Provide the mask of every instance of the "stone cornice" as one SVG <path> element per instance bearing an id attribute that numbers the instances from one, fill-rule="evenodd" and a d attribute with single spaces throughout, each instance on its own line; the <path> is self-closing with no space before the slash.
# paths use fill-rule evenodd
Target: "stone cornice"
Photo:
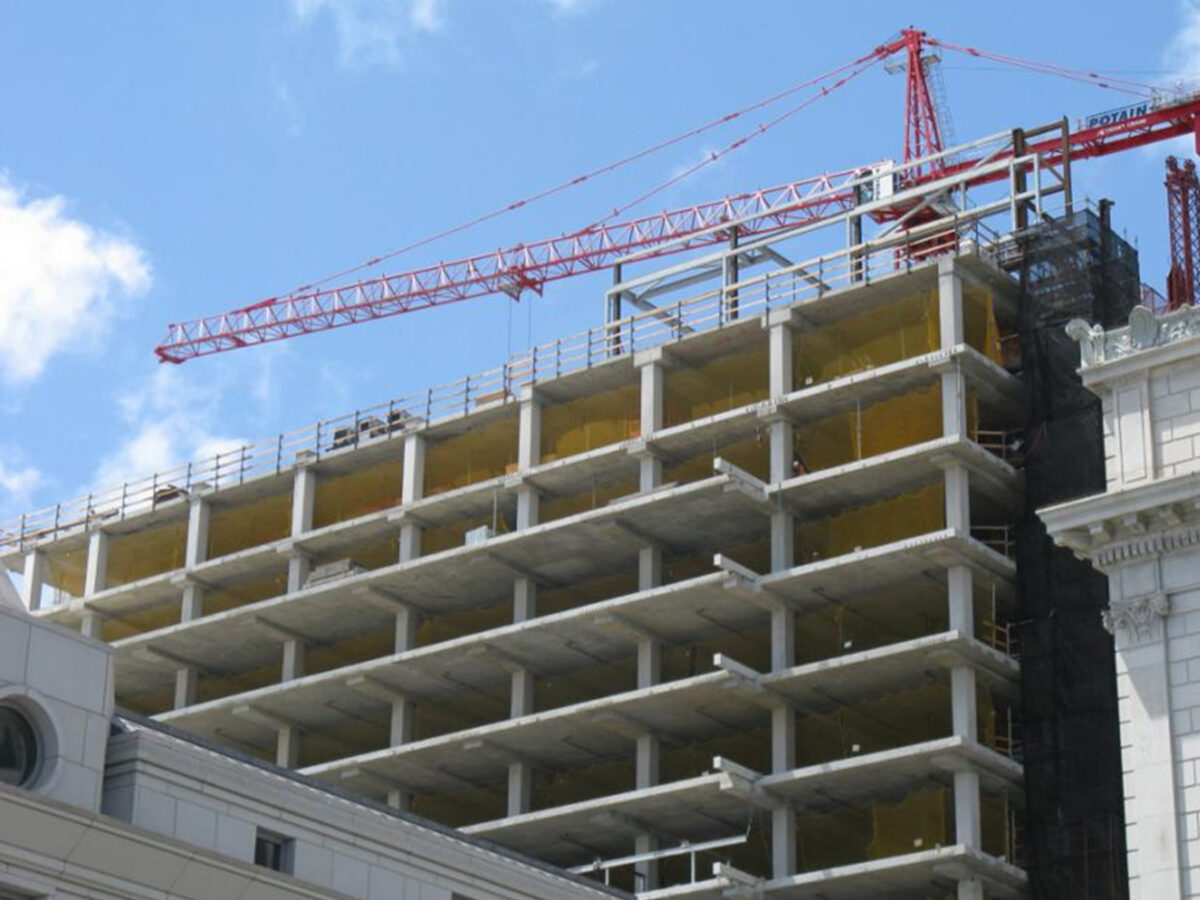
<path id="1" fill-rule="evenodd" d="M 1200 308 L 1188 306 L 1160 317 L 1144 306 L 1137 306 L 1130 313 L 1128 326 L 1107 331 L 1099 325 L 1090 325 L 1082 319 L 1073 319 L 1066 327 L 1067 334 L 1079 343 L 1081 355 L 1081 372 L 1117 362 L 1144 351 L 1173 344 L 1194 337 L 1200 337 Z"/>
<path id="2" fill-rule="evenodd" d="M 1194 474 L 1152 483 L 1137 489 L 1101 495 L 1038 511 L 1056 545 L 1070 548 L 1079 558 L 1087 560 L 1102 571 L 1144 558 L 1166 554 L 1200 544 L 1200 485 Z"/>

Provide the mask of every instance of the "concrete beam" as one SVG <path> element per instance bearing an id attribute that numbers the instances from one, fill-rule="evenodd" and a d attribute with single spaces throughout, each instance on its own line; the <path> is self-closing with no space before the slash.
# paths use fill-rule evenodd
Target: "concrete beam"
<path id="1" fill-rule="evenodd" d="M 106 532 L 98 530 L 91 532 L 88 537 L 88 547 L 84 586 L 84 596 L 89 597 L 106 589 L 107 583 L 108 554 L 110 542 L 110 535 Z"/>
<path id="2" fill-rule="evenodd" d="M 30 611 L 42 609 L 42 597 L 47 571 L 46 556 L 41 550 L 33 550 L 26 554 L 24 561 L 21 600 Z"/>

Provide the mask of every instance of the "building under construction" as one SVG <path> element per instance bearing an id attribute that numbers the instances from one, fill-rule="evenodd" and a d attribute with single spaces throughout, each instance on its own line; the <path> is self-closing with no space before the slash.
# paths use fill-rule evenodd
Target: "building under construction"
<path id="1" fill-rule="evenodd" d="M 994 204 L 792 263 L 794 248 L 813 237 L 785 232 L 619 280 L 608 293 L 609 322 L 537 349 L 499 369 L 21 520 L 2 556 L 41 615 L 112 643 L 119 706 L 651 897 L 1024 897 L 1039 878 L 1058 889 L 1091 880 L 1090 897 L 1122 895 L 1117 738 L 1092 727 L 1086 747 L 1061 738 L 1064 695 L 1111 682 L 1111 668 L 1076 679 L 1047 641 L 1102 642 L 1095 582 L 1072 582 L 1026 513 L 1063 485 L 1104 470 L 1098 431 L 1055 432 L 1065 413 L 1038 402 L 1053 378 L 1075 366 L 1059 321 L 1082 305 L 1115 319 L 1136 300 L 1136 257 L 1091 210 L 1073 210 L 1063 179 L 1000 188 L 1022 202 L 1012 228 L 993 230 Z M 874 172 L 860 177 L 878 195 L 827 221 L 836 231 L 890 203 Z M 1103 689 L 1075 718 L 1111 714 Z M 1063 446 L 1094 464 L 1063 476 Z M 1064 766 L 1079 783 L 1075 802 L 1059 798 Z M 1022 680 L 1025 658 L 1042 674 Z"/>
<path id="2" fill-rule="evenodd" d="M 1137 254 L 1111 231 L 1107 212 L 1072 200 L 1071 161 L 1190 130 L 1200 104 L 1195 98 L 1072 134 L 1066 121 L 1031 133 L 1009 132 L 908 162 L 852 171 L 775 200 L 759 192 L 754 211 L 724 203 L 721 219 L 604 258 L 613 275 L 603 325 L 531 350 L 495 369 L 7 523 L 0 550 L 37 614 L 113 644 L 118 706 L 651 898 L 1115 898 L 1127 896 L 1112 644 L 1100 623 L 1105 580 L 1047 539 L 1033 509 L 1105 489 L 1099 403 L 1078 385 L 1078 350 L 1062 329 L 1071 316 L 1117 326 L 1139 298 Z M 204 323 L 159 352 L 172 361 L 253 341 L 224 324 Z M 511 266 L 494 272 L 492 288 L 515 294 L 534 283 Z M 254 327 L 269 341 L 304 319 L 292 302 L 285 315 Z M 379 280 L 379 304 L 399 304 L 399 282 Z M 314 312 L 332 324 L 350 308 L 338 302 Z"/>

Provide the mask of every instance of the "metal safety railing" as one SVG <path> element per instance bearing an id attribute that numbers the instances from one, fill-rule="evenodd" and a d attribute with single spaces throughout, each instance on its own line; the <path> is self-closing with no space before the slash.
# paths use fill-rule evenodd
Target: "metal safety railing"
<path id="1" fill-rule="evenodd" d="M 699 855 L 712 852 L 722 848 L 745 844 L 749 838 L 749 832 L 741 835 L 695 843 L 685 841 L 677 846 L 655 851 L 604 860 L 599 858 L 592 863 L 570 868 L 569 871 L 575 874 L 595 875 L 603 878 L 604 884 L 610 885 L 613 871 L 623 868 L 635 867 L 643 863 L 682 856 L 688 856 L 690 883 L 695 884 L 699 878 Z M 641 873 L 635 872 L 635 883 L 641 877 Z M 642 890 L 643 886 L 639 884 L 635 889 Z"/>

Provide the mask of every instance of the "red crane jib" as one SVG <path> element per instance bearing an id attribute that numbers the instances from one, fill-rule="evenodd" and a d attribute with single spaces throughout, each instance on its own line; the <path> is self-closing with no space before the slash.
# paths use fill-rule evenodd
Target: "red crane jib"
<path id="1" fill-rule="evenodd" d="M 366 279 L 346 286 L 300 292 L 214 316 L 169 326 L 168 337 L 155 349 L 160 361 L 178 363 L 197 357 L 498 293 L 518 296 L 524 290 L 540 291 L 546 283 L 604 268 L 632 252 L 650 258 L 723 242 L 730 236 L 720 223 L 736 220 L 739 235 L 762 235 L 836 214 L 854 206 L 854 194 L 848 186 L 865 167 L 857 168 L 617 224 L 597 225 L 562 237 L 403 273 Z M 1104 156 L 1193 132 L 1200 155 L 1200 98 L 1193 97 L 1122 121 L 1069 133 L 1064 147 L 1061 137 L 1029 142 L 1027 152 L 1040 154 L 1043 164 L 1058 165 L 1066 155 L 1072 161 Z M 967 159 L 920 171 L 914 180 L 921 184 L 968 170 L 976 161 Z M 885 55 L 907 48 L 912 55 L 912 35 L 906 31 L 899 40 L 874 51 Z M 941 137 L 925 123 L 916 123 L 925 151 Z M 995 170 L 967 183 L 974 185 L 998 181 L 1008 174 Z"/>

